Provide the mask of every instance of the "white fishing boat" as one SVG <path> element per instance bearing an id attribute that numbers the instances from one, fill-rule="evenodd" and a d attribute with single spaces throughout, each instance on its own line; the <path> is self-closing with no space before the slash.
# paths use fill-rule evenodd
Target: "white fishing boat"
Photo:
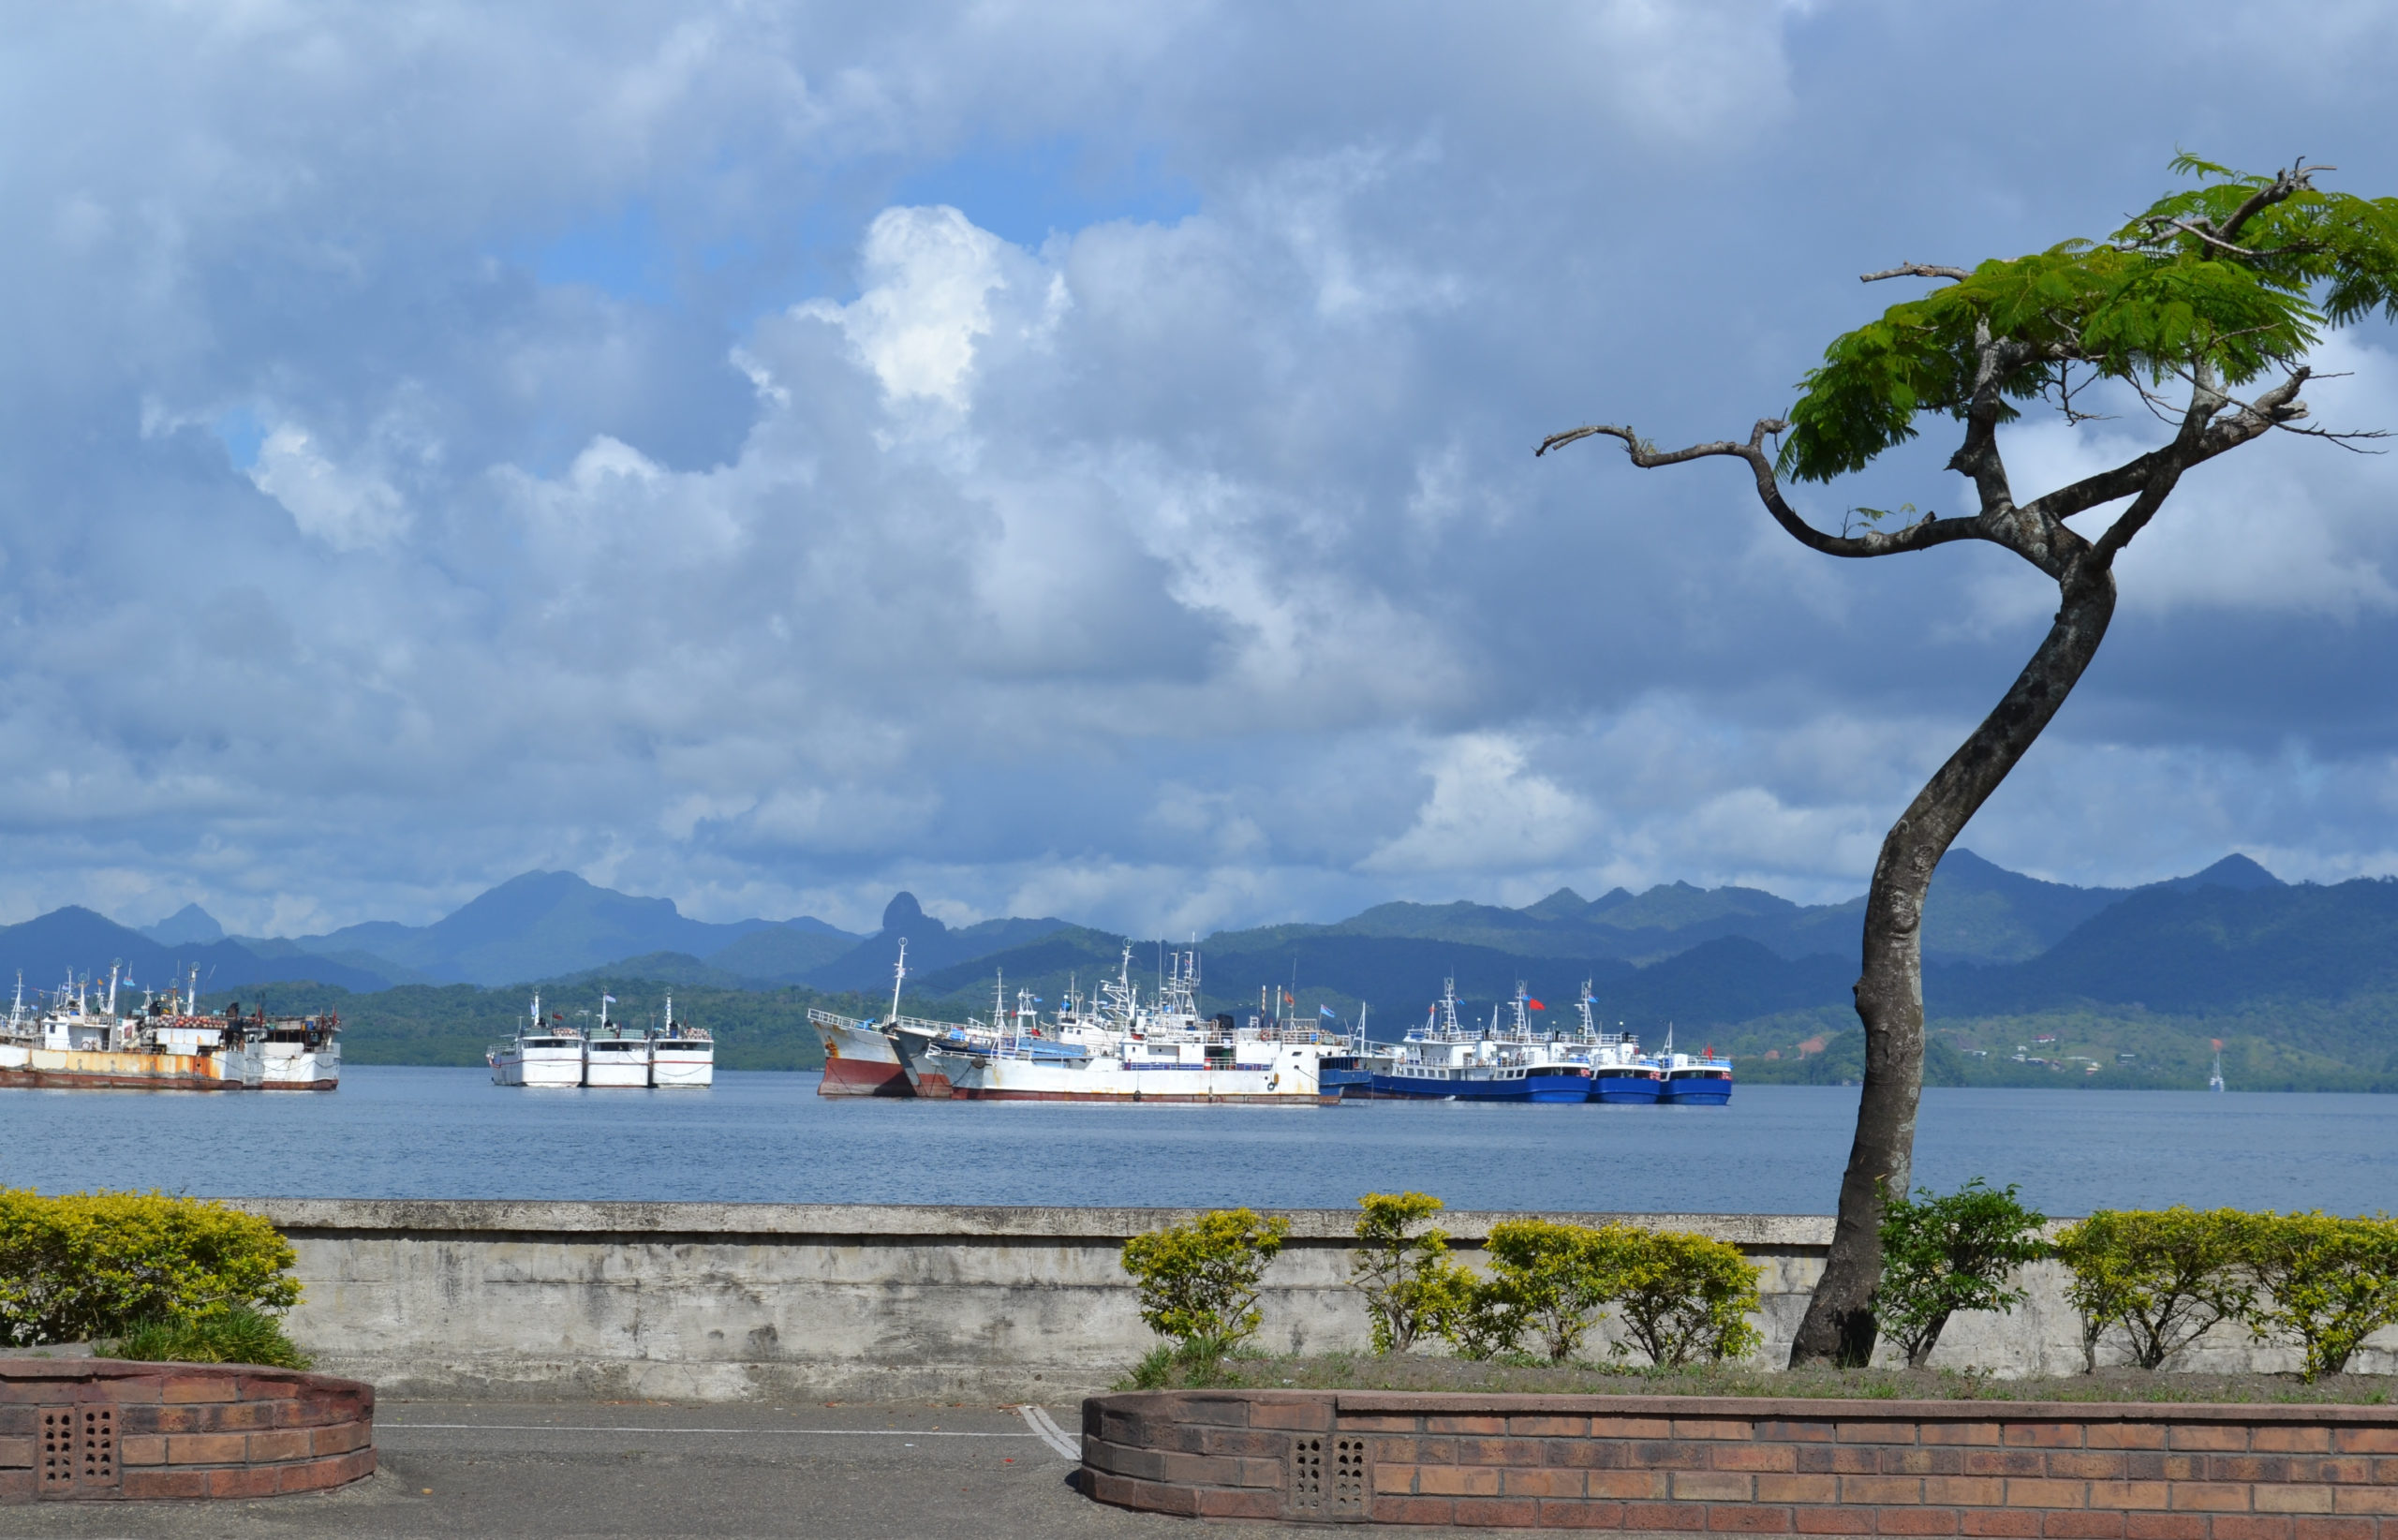
<path id="1" fill-rule="evenodd" d="M 1353 1046 L 1343 1038 L 1313 1042 L 1276 1042 L 1246 1037 L 1159 1043 L 1126 1041 L 1094 1053 L 1075 1044 L 1009 1037 L 986 1053 L 901 1037 L 898 1046 L 903 1059 L 917 1059 L 920 1074 L 941 1076 L 951 1099 L 1107 1102 L 1317 1103 L 1320 1096 L 1319 1069 L 1325 1059 L 1354 1061 Z"/>
<path id="2" fill-rule="evenodd" d="M 607 1008 L 615 1002 L 615 997 L 602 993 L 600 1022 L 585 1042 L 584 1086 L 594 1088 L 649 1088 L 651 1045 L 646 1034 L 630 1034 L 622 1024 L 610 1021 Z"/>
<path id="3" fill-rule="evenodd" d="M 710 1087 L 713 1078 L 714 1044 L 708 1030 L 674 1022 L 671 993 L 665 1000 L 663 1029 L 651 1039 L 650 1084 L 657 1088 Z"/>
<path id="4" fill-rule="evenodd" d="M 1072 997 L 1050 1022 L 1043 1022 L 1029 995 L 1020 994 L 1016 1008 L 984 1032 L 950 1027 L 930 1033 L 902 1029 L 890 1034 L 919 1094 L 967 1100 L 1317 1104 L 1325 1093 L 1321 1076 L 1326 1064 L 1354 1065 L 1356 1050 L 1350 1037 L 1279 1017 L 1244 1031 L 1199 1014 L 1196 954 L 1178 954 L 1162 976 L 1158 999 L 1145 1006 L 1132 979 L 1128 946 L 1118 979 L 1104 983 L 1089 1009 Z"/>
<path id="5" fill-rule="evenodd" d="M 521 1023 L 512 1040 L 491 1046 L 486 1055 L 496 1085 L 556 1088 L 580 1087 L 583 1083 L 585 1042 L 581 1033 L 564 1023 L 561 1017 L 544 1018 L 538 993 L 533 998 L 527 1021 Z"/>

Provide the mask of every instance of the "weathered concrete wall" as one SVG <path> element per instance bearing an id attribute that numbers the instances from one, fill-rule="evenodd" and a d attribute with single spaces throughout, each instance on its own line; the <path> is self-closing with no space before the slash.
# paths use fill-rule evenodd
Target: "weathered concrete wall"
<path id="1" fill-rule="evenodd" d="M 242 1201 L 293 1239 L 307 1294 L 290 1326 L 326 1371 L 374 1381 L 389 1395 L 732 1399 L 777 1396 L 1053 1398 L 1107 1387 L 1153 1344 L 1117 1257 L 1123 1238 L 1191 1217 L 1186 1209 L 264 1199 Z M 1278 1353 L 1365 1348 L 1369 1336 L 1361 1299 L 1345 1284 L 1353 1210 L 1294 1211 L 1290 1242 L 1268 1274 L 1261 1345 Z M 1829 1241 L 1830 1220 L 1814 1216 L 1545 1215 L 1583 1223 L 1611 1220 L 1705 1233 L 1734 1243 L 1765 1266 L 1762 1363 L 1782 1362 Z M 2044 1265 L 2026 1280 L 2033 1297 L 2010 1316 L 1961 1316 L 1950 1324 L 1935 1361 L 2006 1376 L 2075 1370 L 2080 1362 L 2078 1318 L 2062 1296 L 2062 1273 Z M 2221 1333 L 2192 1367 L 2287 1369 L 2295 1357 Z M 1443 1224 L 1468 1256 L 1502 1214 L 1449 1212 Z M 2398 1337 L 2386 1333 L 2351 1366 L 2361 1372 L 2398 1370 Z"/>

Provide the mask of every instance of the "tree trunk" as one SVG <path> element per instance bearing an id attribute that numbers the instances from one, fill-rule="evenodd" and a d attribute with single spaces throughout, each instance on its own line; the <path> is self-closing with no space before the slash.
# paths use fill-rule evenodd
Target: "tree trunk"
<path id="1" fill-rule="evenodd" d="M 1792 1347 L 1791 1366 L 1828 1361 L 1860 1367 L 1871 1359 L 1877 1333 L 1870 1304 L 1881 1272 L 1879 1233 L 1885 1192 L 1903 1196 L 1911 1185 L 1912 1148 L 1921 1086 L 1923 1046 L 1920 922 L 1933 871 L 1955 837 L 2050 723 L 2095 653 L 2111 617 L 2116 594 L 2110 570 L 2086 552 L 2061 581 L 2061 603 L 2050 630 L 2002 701 L 1917 796 L 1885 838 L 1869 892 L 1856 1006 L 1865 1032 L 1865 1070 L 1856 1137 L 1842 1185 L 1831 1251 Z"/>

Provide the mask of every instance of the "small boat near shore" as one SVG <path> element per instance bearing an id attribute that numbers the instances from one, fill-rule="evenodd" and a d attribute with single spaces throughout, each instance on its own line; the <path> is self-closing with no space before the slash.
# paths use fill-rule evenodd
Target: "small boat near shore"
<path id="1" fill-rule="evenodd" d="M 672 997 L 666 996 L 663 1029 L 651 1039 L 650 1085 L 657 1088 L 703 1088 L 713 1085 L 714 1045 L 712 1034 L 706 1029 L 674 1022 Z"/>
<path id="2" fill-rule="evenodd" d="M 635 1030 L 607 1016 L 614 997 L 602 995 L 600 1024 L 588 1033 L 566 1024 L 563 1014 L 544 1014 L 538 993 L 511 1039 L 490 1046 L 485 1053 L 495 1085 L 554 1088 L 703 1088 L 712 1085 L 715 1045 L 711 1032 L 674 1020 L 671 995 L 666 1001 L 664 1029 Z"/>
<path id="3" fill-rule="evenodd" d="M 616 1001 L 614 996 L 602 993 L 600 1022 L 585 1042 L 585 1059 L 582 1084 L 590 1088 L 649 1088 L 651 1048 L 646 1034 L 629 1033 L 622 1024 L 610 1021 L 607 1008 Z"/>
<path id="4" fill-rule="evenodd" d="M 580 1087 L 583 1082 L 585 1044 L 581 1032 L 566 1024 L 560 1015 L 544 1016 L 539 993 L 533 996 L 527 1019 L 520 1024 L 511 1041 L 490 1046 L 486 1055 L 495 1085 L 558 1088 Z"/>

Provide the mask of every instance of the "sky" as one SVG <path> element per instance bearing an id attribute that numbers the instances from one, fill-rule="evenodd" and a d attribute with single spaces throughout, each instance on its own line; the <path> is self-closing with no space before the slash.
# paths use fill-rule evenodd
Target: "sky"
<path id="1" fill-rule="evenodd" d="M 197 900 L 239 933 L 296 934 L 376 917 L 424 923 L 516 872 L 563 868 L 709 919 L 809 914 L 867 929 L 899 886 L 948 921 L 1050 913 L 1141 935 L 1340 915 L 1387 898 L 1527 902 L 1557 887 L 1744 882 L 1813 902 L 1861 892 L 1886 825 L 2000 693 L 2045 630 L 2054 587 L 2005 552 L 1963 546 L 1862 564 L 1813 555 L 1773 527 L 1729 461 L 1641 472 L 1602 440 L 1534 460 L 1546 433 L 1603 420 L 1672 442 L 1746 435 L 1840 333 L 1908 295 L 1857 276 L 1904 260 L 1964 263 L 2104 233 L 2170 187 L 2177 149 L 2261 171 L 2306 155 L 2340 190 L 2398 193 L 2398 10 L 2365 3 L 2287 13 L 2221 3 L 1306 5 L 308 4 L 18 7 L 0 46 L 0 830 L 8 855 L 0 920 L 78 902 L 139 924 Z M 2198 471 L 2124 558 L 2114 629 L 2074 699 L 1961 841 L 2001 865 L 2079 884 L 2143 882 L 2243 851 L 2292 881 L 2398 871 L 2398 461 L 2284 435 Z M 2378 320 L 2330 337 L 2307 397 L 2323 425 L 2398 428 L 2398 336 Z M 2079 427 L 2030 417 L 2005 439 L 2021 495 L 2146 447 L 2157 430 L 2134 406 Z M 1854 506 L 1964 507 L 1940 433 L 1799 502 L 1822 525 Z"/>

